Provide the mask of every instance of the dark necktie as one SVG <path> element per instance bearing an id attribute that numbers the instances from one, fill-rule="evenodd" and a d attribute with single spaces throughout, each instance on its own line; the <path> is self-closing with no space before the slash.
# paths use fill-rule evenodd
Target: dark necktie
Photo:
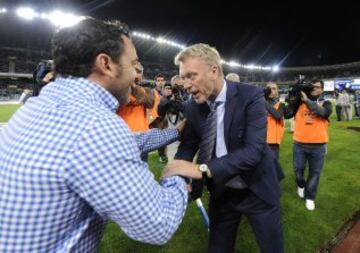
<path id="1" fill-rule="evenodd" d="M 199 153 L 198 162 L 199 164 L 209 162 L 212 158 L 214 153 L 215 143 L 217 132 L 217 119 L 216 108 L 223 102 L 214 102 L 209 105 L 210 109 L 210 112 L 206 118 L 205 125 L 203 129 L 204 133 L 201 141 L 199 145 L 200 150 Z M 236 176 L 228 181 L 225 185 L 231 188 L 238 189 L 242 189 L 247 188 L 247 185 L 240 176 Z"/>
<path id="2" fill-rule="evenodd" d="M 209 104 L 210 110 L 210 112 L 207 117 L 204 123 L 203 134 L 199 147 L 200 151 L 199 152 L 198 163 L 205 163 L 211 160 L 212 158 L 215 145 L 217 130 L 217 118 L 216 109 L 222 102 L 213 102 Z"/>

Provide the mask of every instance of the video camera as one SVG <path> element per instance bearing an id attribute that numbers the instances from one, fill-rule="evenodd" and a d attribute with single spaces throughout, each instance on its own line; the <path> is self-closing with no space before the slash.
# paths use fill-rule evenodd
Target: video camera
<path id="1" fill-rule="evenodd" d="M 302 98 L 301 91 L 302 91 L 309 97 L 313 89 L 313 86 L 311 82 L 306 82 L 305 80 L 305 76 L 303 75 L 299 75 L 299 77 L 296 82 L 295 84 L 291 85 L 286 98 L 285 101 L 294 105 L 299 105 L 301 102 L 301 96 Z"/>
<path id="2" fill-rule="evenodd" d="M 172 114 L 175 114 L 184 113 L 183 99 L 181 95 L 180 87 L 176 86 L 178 85 L 173 85 L 171 88 L 173 96 L 173 97 L 169 102 L 169 107 L 168 112 Z"/>
<path id="3" fill-rule="evenodd" d="M 177 124 L 178 120 L 182 120 L 184 117 L 185 106 L 184 105 L 184 101 L 181 95 L 181 91 L 179 87 L 175 85 L 167 84 L 164 87 L 165 90 L 170 90 L 173 92 L 164 94 L 158 107 L 158 114 L 162 117 L 166 117 L 169 121 L 171 123 L 175 125 Z"/>

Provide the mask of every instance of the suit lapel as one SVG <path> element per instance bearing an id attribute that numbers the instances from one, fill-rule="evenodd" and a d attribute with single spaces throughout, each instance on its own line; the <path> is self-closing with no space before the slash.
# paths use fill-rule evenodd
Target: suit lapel
<path id="1" fill-rule="evenodd" d="M 198 106 L 198 112 L 196 120 L 198 122 L 197 125 L 200 131 L 200 132 L 204 129 L 206 122 L 207 115 L 209 114 L 210 110 L 209 105 L 208 107 L 207 103 L 203 103 L 203 104 L 196 105 Z"/>
<path id="2" fill-rule="evenodd" d="M 234 84 L 230 82 L 227 81 L 227 90 L 225 107 L 224 124 L 224 133 L 225 143 L 228 150 L 230 129 L 231 124 L 233 117 L 235 113 L 234 113 L 237 100 L 237 93 L 238 91 L 236 85 L 240 85 L 238 84 Z"/>

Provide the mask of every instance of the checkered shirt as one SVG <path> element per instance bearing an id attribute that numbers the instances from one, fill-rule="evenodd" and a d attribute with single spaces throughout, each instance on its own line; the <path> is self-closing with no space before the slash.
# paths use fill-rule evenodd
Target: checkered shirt
<path id="1" fill-rule="evenodd" d="M 187 205 L 187 193 L 184 180 L 179 177 L 170 177 L 157 182 L 145 163 L 140 160 L 140 152 L 156 149 L 162 144 L 169 143 L 178 137 L 177 130 L 171 129 L 162 131 L 155 130 L 142 134 L 132 134 L 123 120 L 115 114 L 118 104 L 117 100 L 106 90 L 99 85 L 83 78 L 58 78 L 43 89 L 39 97 L 31 98 L 16 112 L 7 125 L 0 133 L 0 252 L 96 252 L 106 221 L 114 220 L 128 236 L 139 241 L 152 244 L 162 244 L 169 240 L 181 222 Z"/>

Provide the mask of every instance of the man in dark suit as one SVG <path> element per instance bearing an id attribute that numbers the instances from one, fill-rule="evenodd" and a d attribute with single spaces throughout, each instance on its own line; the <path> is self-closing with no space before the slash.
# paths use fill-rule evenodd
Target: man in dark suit
<path id="1" fill-rule="evenodd" d="M 224 80 L 219 54 L 216 49 L 204 44 L 196 44 L 181 51 L 175 58 L 175 63 L 179 65 L 180 75 L 185 81 L 185 87 L 192 95 L 192 99 L 187 106 L 187 122 L 183 137 L 174 161 L 168 164 L 163 176 L 178 175 L 194 179 L 201 179 L 205 181 L 210 193 L 209 213 L 210 217 L 210 229 L 209 252 L 214 253 L 224 253 L 233 252 L 238 226 L 242 215 L 247 216 L 254 232 L 261 252 L 283 253 L 283 245 L 282 228 L 280 218 L 280 193 L 278 169 L 278 165 L 274 156 L 266 143 L 266 116 L 264 96 L 262 90 L 254 86 L 244 84 L 240 85 Z M 198 164 L 192 163 L 194 156 L 199 149 Z"/>

